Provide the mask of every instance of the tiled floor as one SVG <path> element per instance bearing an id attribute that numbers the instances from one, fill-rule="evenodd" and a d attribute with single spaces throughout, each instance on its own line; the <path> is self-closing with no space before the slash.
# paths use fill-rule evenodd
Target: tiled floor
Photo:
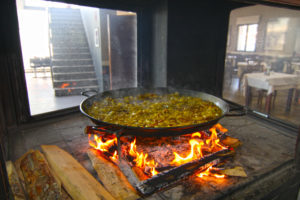
<path id="1" fill-rule="evenodd" d="M 72 107 L 78 106 L 82 100 L 87 97 L 81 96 L 66 96 L 58 97 L 54 95 L 54 91 L 52 85 L 52 81 L 51 77 L 50 72 L 45 73 L 41 72 L 42 73 L 37 73 L 37 77 L 34 77 L 34 73 L 26 73 L 26 78 L 29 101 L 30 105 L 31 115 L 35 115 L 49 112 L 67 108 Z"/>

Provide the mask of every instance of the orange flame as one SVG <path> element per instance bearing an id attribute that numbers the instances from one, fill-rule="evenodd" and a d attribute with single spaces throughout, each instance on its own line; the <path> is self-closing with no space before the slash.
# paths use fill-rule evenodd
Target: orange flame
<path id="1" fill-rule="evenodd" d="M 114 156 L 110 156 L 110 159 L 115 162 L 116 162 L 118 158 L 117 151 L 115 151 L 113 155 Z"/>
<path id="2" fill-rule="evenodd" d="M 192 138 L 189 142 L 189 143 L 191 146 L 191 150 L 189 155 L 185 157 L 181 157 L 178 153 L 174 152 L 175 159 L 171 162 L 171 164 L 175 164 L 176 166 L 181 165 L 183 164 L 199 158 L 203 157 L 202 150 L 201 150 L 204 143 L 203 141 L 198 142 L 197 140 L 193 139 Z M 195 147 L 197 151 L 195 151 L 199 153 L 198 154 L 194 153 L 194 149 Z"/>
<path id="3" fill-rule="evenodd" d="M 225 128 L 220 124 L 218 123 L 219 124 L 215 124 L 214 127 L 215 128 L 224 133 L 225 133 L 229 130 Z"/>
<path id="4" fill-rule="evenodd" d="M 169 163 L 172 165 L 178 166 L 195 160 L 200 159 L 205 155 L 224 149 L 228 148 L 223 144 L 220 141 L 217 134 L 217 129 L 223 132 L 227 132 L 227 129 L 223 128 L 220 124 L 217 124 L 208 130 L 212 133 L 209 137 L 203 132 L 196 132 L 190 135 L 191 139 L 189 141 L 190 148 L 187 152 L 183 152 L 181 155 L 177 152 L 173 152 L 175 158 Z M 158 163 L 156 163 L 154 159 L 150 159 L 147 153 L 137 151 L 136 138 L 130 144 L 130 146 L 127 151 L 129 155 L 133 158 L 133 162 L 136 167 L 138 167 L 145 172 L 153 176 L 159 173 L 156 170 Z M 109 139 L 105 139 L 94 134 L 93 141 L 89 140 L 90 146 L 103 152 L 109 152 L 110 148 L 117 145 L 117 138 Z M 205 176 L 213 176 L 217 178 L 223 178 L 226 176 L 222 175 L 214 174 L 211 172 L 212 166 L 211 166 L 206 170 L 197 175 L 197 176 L 201 178 Z M 118 158 L 117 150 L 113 152 L 115 153 L 110 153 L 109 157 L 113 162 L 117 162 Z M 89 134 L 89 139 L 91 136 Z"/>
<path id="5" fill-rule="evenodd" d="M 148 158 L 148 154 L 146 153 L 145 155 L 142 151 L 141 153 L 137 152 L 136 147 L 136 139 L 134 139 L 134 140 L 130 145 L 129 155 L 130 155 L 135 158 L 134 161 L 136 164 L 136 166 L 144 170 L 147 167 L 149 167 L 151 172 L 152 176 L 157 174 L 158 173 L 155 169 L 155 168 L 157 165 L 154 160 L 150 160 L 150 161 L 146 158 Z"/>
<path id="6" fill-rule="evenodd" d="M 221 178 L 225 178 L 226 176 L 224 175 L 212 173 L 211 171 L 213 168 L 211 165 L 210 167 L 205 170 L 206 171 L 201 172 L 195 176 L 198 176 L 196 177 L 203 178 L 204 176 L 208 176 L 213 177 L 220 179 Z"/>
<path id="7" fill-rule="evenodd" d="M 209 129 L 211 133 L 211 134 L 210 138 L 206 140 L 206 143 L 209 147 L 210 151 L 211 151 L 215 148 L 227 149 L 227 147 L 220 143 L 220 140 L 217 135 L 216 127 L 215 126 Z"/>
<path id="8" fill-rule="evenodd" d="M 192 134 L 192 137 L 197 137 L 201 138 L 201 134 L 198 132 L 196 132 Z"/>
<path id="9" fill-rule="evenodd" d="M 117 138 L 116 138 L 109 140 L 108 140 L 104 142 L 102 141 L 102 137 L 98 137 L 97 135 L 94 135 L 94 140 L 96 143 L 97 144 L 93 143 L 90 139 L 89 142 L 90 146 L 103 152 L 108 151 L 109 148 L 115 144 L 117 144 Z"/>
<path id="10" fill-rule="evenodd" d="M 203 150 L 205 150 L 211 152 L 215 152 L 222 149 L 227 149 L 227 147 L 221 143 L 220 144 L 220 140 L 218 137 L 216 129 L 222 130 L 226 130 L 227 131 L 228 130 L 224 128 L 219 124 L 218 124 L 209 129 L 212 135 L 207 139 L 199 139 L 203 137 L 202 136 L 201 133 L 197 132 L 193 133 L 191 136 L 193 139 L 190 140 L 189 143 L 191 147 L 190 150 L 190 154 L 185 157 L 179 155 L 178 153 L 174 152 L 173 153 L 175 157 L 171 164 L 178 166 L 191 161 L 202 158 L 203 156 Z M 200 137 L 198 138 L 196 140 L 196 137 Z"/>

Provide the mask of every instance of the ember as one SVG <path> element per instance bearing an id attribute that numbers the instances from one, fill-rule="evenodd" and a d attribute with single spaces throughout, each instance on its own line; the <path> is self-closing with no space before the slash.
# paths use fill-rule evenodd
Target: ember
<path id="1" fill-rule="evenodd" d="M 218 136 L 218 132 L 227 132 L 227 129 L 223 128 L 220 124 L 217 124 L 207 132 L 196 132 L 192 134 L 185 135 L 175 138 L 162 138 L 158 140 L 143 138 L 138 138 L 139 143 L 137 146 L 137 138 L 127 136 L 127 137 L 122 143 L 121 150 L 122 148 L 122 154 L 128 161 L 132 167 L 137 167 L 144 172 L 147 176 L 151 177 L 165 170 L 188 163 L 192 161 L 201 159 L 205 156 L 221 150 L 228 149 L 228 147 L 221 142 Z M 110 135 L 109 137 L 106 135 L 99 136 L 95 135 L 92 139 L 90 133 L 89 138 L 90 146 L 102 152 L 106 157 L 108 159 L 117 164 L 118 157 L 117 150 L 117 137 Z M 213 174 L 211 170 L 213 166 L 210 167 L 196 176 L 201 177 Z M 215 177 L 220 178 L 224 178 L 225 176 L 216 174 Z M 152 144 L 145 145 L 147 142 Z"/>
<path id="2" fill-rule="evenodd" d="M 213 167 L 212 165 L 204 171 L 196 175 L 197 177 L 202 178 L 205 176 L 209 176 L 217 178 L 223 178 L 227 177 L 223 174 L 220 174 L 212 173 Z"/>

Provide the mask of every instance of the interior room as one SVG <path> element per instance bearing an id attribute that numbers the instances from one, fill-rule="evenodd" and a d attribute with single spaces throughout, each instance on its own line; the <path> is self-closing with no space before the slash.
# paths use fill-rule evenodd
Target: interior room
<path id="1" fill-rule="evenodd" d="M 1 24 L 6 30 L 1 32 L 0 82 L 0 199 L 143 199 L 148 200 L 225 199 L 300 199 L 300 28 L 300 3 L 296 0 L 204 0 L 200 3 L 192 0 L 108 0 L 57 0 L 53 1 L 37 0 L 4 0 L 0 8 Z"/>

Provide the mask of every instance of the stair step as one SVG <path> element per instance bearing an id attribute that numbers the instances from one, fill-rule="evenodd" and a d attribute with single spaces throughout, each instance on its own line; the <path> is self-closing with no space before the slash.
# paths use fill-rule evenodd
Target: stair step
<path id="1" fill-rule="evenodd" d="M 49 8 L 49 13 L 52 15 L 56 16 L 65 15 L 69 16 L 70 15 L 76 15 L 80 14 L 80 10 L 79 9 L 63 8 Z"/>
<path id="2" fill-rule="evenodd" d="M 80 65 L 93 65 L 93 63 L 92 59 L 53 59 L 52 62 L 52 66 L 72 66 L 77 65 L 75 66 Z"/>
<path id="3" fill-rule="evenodd" d="M 59 34 L 55 34 L 51 36 L 51 40 L 54 41 L 76 41 L 74 40 L 78 41 L 77 40 L 83 41 L 87 41 L 85 34 L 78 33 L 76 34 L 71 35 Z"/>
<path id="4" fill-rule="evenodd" d="M 98 89 L 98 84 L 87 40 L 82 22 L 80 11 L 79 9 L 61 8 L 49 8 L 51 22 L 50 26 L 53 57 L 52 64 L 52 73 L 53 85 L 55 89 L 55 95 L 58 96 L 79 95 L 84 91 L 94 89 Z"/>
<path id="5" fill-rule="evenodd" d="M 66 18 L 51 18 L 51 20 L 50 24 L 67 24 L 76 25 L 80 25 L 80 26 L 82 25 L 82 21 L 81 17 L 72 18 L 68 18 L 68 17 Z"/>
<path id="6" fill-rule="evenodd" d="M 49 25 L 51 29 L 74 29 L 83 28 L 83 24 L 82 23 L 78 24 L 66 23 L 52 23 Z"/>
<path id="7" fill-rule="evenodd" d="M 71 54 L 82 53 L 90 53 L 89 48 L 87 47 L 66 47 L 68 48 L 64 47 L 53 47 L 53 55 L 64 53 L 70 54 L 73 53 Z"/>
<path id="8" fill-rule="evenodd" d="M 57 88 L 55 90 L 55 95 L 58 96 L 62 96 L 77 95 L 81 95 L 82 92 L 92 90 L 98 90 L 98 86 L 89 86 L 85 87 L 71 88 L 67 89 Z"/>
<path id="9" fill-rule="evenodd" d="M 51 30 L 51 36 L 55 38 L 64 37 L 71 37 L 75 36 L 82 37 L 86 37 L 85 31 L 83 30 L 75 29 L 73 30 L 69 30 L 68 33 L 64 32 L 61 30 Z"/>
<path id="10" fill-rule="evenodd" d="M 71 38 L 66 40 L 52 39 L 51 43 L 52 41 L 52 44 L 57 45 L 66 44 L 64 45 L 69 45 L 73 46 L 77 44 L 77 45 L 81 45 L 87 43 L 87 41 L 84 37 L 84 39 L 78 39 L 77 41 L 77 38 Z"/>
<path id="11" fill-rule="evenodd" d="M 72 23 L 73 21 L 74 23 L 81 22 L 82 24 L 82 20 L 81 15 L 65 16 L 60 16 L 50 15 L 50 21 L 51 23 L 60 22 L 64 22 L 68 23 L 68 22 Z"/>
<path id="12" fill-rule="evenodd" d="M 73 73 L 53 73 L 53 78 L 54 82 L 56 81 L 60 81 L 64 80 L 65 81 L 77 79 L 79 80 L 80 79 L 87 79 L 96 78 L 95 72 L 78 72 L 80 73 L 75 72 Z"/>
<path id="13" fill-rule="evenodd" d="M 84 34 L 85 36 L 85 30 L 84 32 L 83 27 L 81 30 L 81 28 L 79 29 L 50 29 L 52 36 L 55 35 L 67 35 L 65 34 L 69 35 L 71 34 L 73 35 L 80 34 Z"/>
<path id="14" fill-rule="evenodd" d="M 52 43 L 52 47 L 54 48 L 58 48 L 71 49 L 71 51 L 74 50 L 79 47 L 82 48 L 88 48 L 88 43 L 72 43 L 74 44 L 70 43 Z"/>
<path id="15" fill-rule="evenodd" d="M 79 59 L 91 59 L 91 57 L 90 53 L 62 53 L 58 54 L 59 53 L 53 55 L 53 59 L 76 59 L 74 58 Z"/>
<path id="16" fill-rule="evenodd" d="M 73 42 L 71 41 L 57 41 L 51 42 L 53 47 L 88 47 L 88 45 L 87 41 L 78 41 L 74 40 Z"/>
<path id="17" fill-rule="evenodd" d="M 75 80 L 61 81 L 57 81 L 53 82 L 53 87 L 56 88 L 64 88 L 81 87 L 94 86 L 98 85 L 98 83 L 97 79 L 84 79 L 82 80 Z"/>
<path id="18" fill-rule="evenodd" d="M 94 66 L 93 65 L 89 65 L 81 66 L 83 65 L 80 65 L 76 66 L 53 66 L 52 68 L 52 72 L 55 73 L 65 73 L 82 72 L 94 72 L 95 70 Z"/>

